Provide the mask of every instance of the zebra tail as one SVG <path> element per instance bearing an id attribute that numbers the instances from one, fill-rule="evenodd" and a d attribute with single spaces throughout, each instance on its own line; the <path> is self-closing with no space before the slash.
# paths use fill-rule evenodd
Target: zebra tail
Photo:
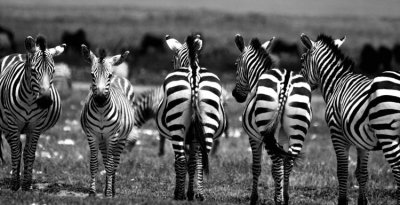
<path id="1" fill-rule="evenodd" d="M 2 164 L 4 164 L 3 151 L 2 150 L 3 144 L 2 140 L 3 142 L 2 137 L 2 133 L 0 130 L 0 157 Z"/>
<path id="2" fill-rule="evenodd" d="M 196 112 L 199 110 L 196 110 L 193 121 L 194 129 L 194 134 L 196 138 L 196 140 L 200 143 L 200 147 L 202 155 L 202 159 L 203 169 L 204 172 L 207 176 L 209 173 L 209 162 L 207 149 L 206 142 L 206 138 L 204 129 L 202 125 L 202 122 L 201 117 L 199 112 Z"/>
<path id="3" fill-rule="evenodd" d="M 271 152 L 275 154 L 284 158 L 288 158 L 295 159 L 299 156 L 285 151 L 282 146 L 281 147 L 274 137 L 276 129 L 278 129 L 278 124 L 282 122 L 281 121 L 282 115 L 284 111 L 284 106 L 286 102 L 287 101 L 283 101 L 281 105 L 280 104 L 279 109 L 274 118 L 273 117 L 272 125 L 266 127 L 271 127 L 265 131 L 263 137 L 263 143 L 265 144 L 265 148 Z"/>

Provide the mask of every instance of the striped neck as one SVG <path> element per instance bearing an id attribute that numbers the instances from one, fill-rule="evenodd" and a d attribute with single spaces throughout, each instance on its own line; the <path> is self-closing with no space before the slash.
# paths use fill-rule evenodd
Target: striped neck
<path id="1" fill-rule="evenodd" d="M 326 102 L 330 99 L 336 86 L 339 85 L 341 80 L 347 75 L 352 74 L 351 68 L 352 64 L 345 63 L 346 59 L 342 57 L 334 55 L 336 54 L 327 48 L 325 58 L 318 58 L 317 62 L 317 66 L 319 69 L 320 82 L 319 82 L 321 89 L 322 94 Z"/>
<path id="2" fill-rule="evenodd" d="M 245 75 L 247 78 L 248 83 L 250 88 L 250 92 L 253 92 L 257 86 L 258 82 L 258 80 L 263 73 L 268 69 L 270 69 L 271 65 L 267 54 L 263 53 L 260 53 L 256 51 L 251 54 L 253 55 L 248 55 L 247 58 L 245 65 L 247 67 L 243 70 L 246 72 Z"/>
<path id="3" fill-rule="evenodd" d="M 31 81 L 32 80 L 31 69 L 29 65 L 25 62 L 23 65 L 23 76 L 21 79 L 19 92 L 21 96 L 27 97 L 31 100 L 29 101 L 34 101 L 35 97 L 36 97 L 34 94 Z"/>

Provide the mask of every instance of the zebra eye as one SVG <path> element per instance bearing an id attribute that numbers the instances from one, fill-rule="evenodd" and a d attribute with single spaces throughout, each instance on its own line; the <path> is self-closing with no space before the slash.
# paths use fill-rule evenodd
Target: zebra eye
<path id="1" fill-rule="evenodd" d="M 112 73 L 111 72 L 108 76 L 108 78 L 111 78 L 112 77 Z"/>
<path id="2" fill-rule="evenodd" d="M 93 72 L 91 72 L 92 79 L 93 78 L 95 78 L 95 76 Z"/>

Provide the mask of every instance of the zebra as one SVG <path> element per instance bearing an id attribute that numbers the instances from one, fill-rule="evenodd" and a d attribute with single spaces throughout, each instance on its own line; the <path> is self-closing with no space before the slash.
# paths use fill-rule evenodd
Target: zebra
<path id="1" fill-rule="evenodd" d="M 106 182 L 104 192 L 105 197 L 115 197 L 115 174 L 119 164 L 120 155 L 124 147 L 127 136 L 135 129 L 134 124 L 134 112 L 132 104 L 132 100 L 134 97 L 133 87 L 128 80 L 112 74 L 112 66 L 122 63 L 126 58 L 130 51 L 125 52 L 121 55 L 116 55 L 112 57 L 107 57 L 104 49 L 101 49 L 98 57 L 84 45 L 82 45 L 82 54 L 85 60 L 91 64 L 91 68 L 92 82 L 88 96 L 82 110 L 81 117 L 81 122 L 82 128 L 87 137 L 90 150 L 90 173 L 91 175 L 89 196 L 95 196 L 96 192 L 96 177 L 98 170 L 98 149 L 101 151 L 106 172 Z"/>
<path id="2" fill-rule="evenodd" d="M 182 64 L 178 55 L 181 51 L 182 45 L 177 41 L 172 42 L 172 47 L 176 54 L 174 58 L 174 64 L 175 68 L 165 79 L 163 87 L 164 93 L 164 98 L 158 109 L 156 123 L 161 135 L 166 137 L 171 140 L 173 149 L 175 154 L 175 163 L 176 181 L 174 195 L 174 199 L 179 200 L 185 200 L 185 187 L 186 171 L 188 171 L 189 177 L 189 181 L 188 190 L 186 194 L 188 200 L 193 200 L 194 196 L 193 184 L 196 168 L 198 172 L 197 188 L 198 192 L 195 196 L 201 200 L 204 200 L 204 196 L 202 184 L 203 172 L 207 175 L 209 171 L 208 162 L 208 154 L 211 149 L 214 139 L 220 136 L 224 129 L 225 123 L 225 115 L 221 100 L 221 85 L 218 77 L 205 68 L 198 66 L 198 53 L 202 47 L 202 41 L 198 36 L 190 35 L 186 40 L 188 59 L 189 63 L 187 67 L 178 67 Z M 185 154 L 189 155 L 187 163 Z"/>
<path id="3" fill-rule="evenodd" d="M 60 45 L 53 48 L 47 48 L 46 40 L 44 36 L 40 35 L 35 39 L 29 36 L 25 39 L 26 54 L 14 54 L 6 56 L 0 60 L 0 96 L 0 157 L 3 162 L 3 158 L 1 148 L 2 139 L 1 134 L 3 132 L 11 150 L 12 171 L 10 188 L 14 191 L 18 190 L 21 186 L 20 181 L 20 171 L 22 144 L 20 138 L 20 134 L 26 134 L 26 142 L 23 153 L 24 169 L 23 173 L 22 188 L 24 191 L 32 189 L 32 172 L 36 149 L 37 144 L 40 134 L 54 126 L 60 117 L 61 109 L 60 97 L 53 84 L 54 62 L 53 57 L 62 54 L 66 46 L 65 44 Z"/>
<path id="4" fill-rule="evenodd" d="M 269 49 L 274 38 L 262 44 L 257 38 L 253 38 L 248 46 L 244 45 L 243 37 L 238 33 L 235 38 L 235 42 L 238 48 L 241 53 L 236 61 L 236 84 L 232 92 L 233 97 L 240 103 L 245 102 L 249 92 L 250 96 L 242 116 L 243 127 L 249 137 L 253 158 L 252 170 L 253 174 L 253 182 L 251 198 L 251 204 L 256 204 L 258 199 L 258 181 L 261 171 L 262 144 L 264 144 L 266 149 L 272 160 L 272 173 L 275 184 L 275 192 L 274 199 L 276 204 L 288 204 L 289 198 L 288 192 L 289 182 L 289 176 L 292 169 L 294 161 L 299 155 L 312 118 L 311 105 L 311 89 L 303 77 L 299 73 L 279 68 L 275 68 L 271 69 L 273 63 L 270 57 Z"/>
<path id="5" fill-rule="evenodd" d="M 158 86 L 137 95 L 135 95 L 134 102 L 135 121 L 134 123 L 137 128 L 142 127 L 147 121 L 156 117 L 157 109 L 158 111 L 158 106 L 161 102 L 163 98 L 164 94 L 163 88 L 162 86 Z M 134 147 L 137 138 L 136 135 L 130 135 L 127 139 L 127 146 L 130 151 Z M 158 155 L 163 156 L 165 152 L 165 137 L 160 136 L 159 146 L 159 150 Z M 224 108 L 226 105 L 226 103 L 229 98 L 228 93 L 222 86 L 222 101 Z M 219 139 L 216 139 L 213 146 L 211 151 L 211 155 L 215 155 L 218 149 Z M 226 138 L 229 137 L 229 127 L 228 120 L 226 120 L 226 124 L 224 132 Z"/>
<path id="6" fill-rule="evenodd" d="M 344 43 L 345 37 L 333 40 L 332 37 L 322 34 L 318 36 L 316 41 L 312 41 L 307 35 L 301 34 L 301 40 L 307 50 L 302 56 L 302 72 L 313 89 L 320 86 L 326 105 L 325 119 L 330 130 L 333 145 L 337 159 L 337 175 L 339 183 L 339 189 L 338 204 L 348 204 L 347 193 L 348 167 L 349 148 L 354 145 L 357 150 L 357 164 L 355 175 L 359 185 L 358 204 L 368 204 L 366 187 L 368 176 L 368 163 L 369 151 L 382 150 L 385 158 L 391 166 L 397 186 L 397 199 L 400 204 L 400 148 L 399 144 L 400 114 L 400 72 L 386 71 L 371 79 L 361 74 L 353 73 L 354 62 L 340 51 L 339 47 Z"/>

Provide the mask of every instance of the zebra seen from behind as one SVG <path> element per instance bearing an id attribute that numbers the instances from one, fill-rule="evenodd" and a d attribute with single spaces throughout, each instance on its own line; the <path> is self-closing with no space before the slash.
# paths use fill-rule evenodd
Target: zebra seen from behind
<path id="1" fill-rule="evenodd" d="M 233 97 L 240 103 L 245 102 L 249 93 L 250 96 L 242 116 L 243 127 L 249 137 L 253 158 L 252 170 L 253 174 L 253 184 L 251 198 L 251 204 L 256 204 L 258 199 L 258 181 L 261 171 L 262 144 L 264 144 L 266 149 L 272 160 L 272 173 L 275 184 L 275 194 L 274 199 L 276 204 L 288 204 L 289 197 L 288 193 L 289 181 L 289 176 L 293 166 L 294 159 L 299 155 L 303 145 L 304 140 L 310 125 L 312 115 L 311 110 L 311 91 L 310 87 L 302 76 L 298 73 L 284 69 L 272 68 L 272 62 L 268 50 L 271 45 L 272 39 L 262 44 L 258 39 L 252 39 L 249 45 L 245 46 L 242 36 L 237 34 L 235 38 L 235 42 L 238 48 L 241 53 L 236 62 L 236 84 L 232 92 Z"/>
<path id="2" fill-rule="evenodd" d="M 337 175 L 339 183 L 338 205 L 348 204 L 347 193 L 349 147 L 356 146 L 358 155 L 355 175 L 359 185 L 358 204 L 368 204 L 366 187 L 368 176 L 368 164 L 369 150 L 382 150 L 385 157 L 392 169 L 397 186 L 397 199 L 400 204 L 400 148 L 399 144 L 400 124 L 400 73 L 392 71 L 386 71 L 371 79 L 361 74 L 357 74 L 353 72 L 354 63 L 340 51 L 339 47 L 343 44 L 345 38 L 334 40 L 330 37 L 323 34 L 319 35 L 316 41 L 312 41 L 307 35 L 301 34 L 301 41 L 308 50 L 302 55 L 302 72 L 313 89 L 320 87 L 326 104 L 325 118 L 330 130 L 333 145 L 337 159 Z"/>
<path id="3" fill-rule="evenodd" d="M 188 36 L 186 40 L 188 58 L 189 63 L 187 67 L 181 67 L 181 57 L 179 54 L 183 45 L 176 41 L 172 46 L 176 54 L 174 58 L 174 65 L 175 69 L 166 77 L 163 87 L 164 91 L 164 97 L 157 113 L 157 124 L 160 134 L 171 140 L 175 156 L 176 185 L 175 186 L 174 198 L 178 200 L 185 200 L 185 185 L 186 173 L 188 170 L 189 178 L 189 182 L 187 194 L 188 200 L 193 200 L 194 196 L 193 184 L 196 167 L 198 172 L 198 193 L 195 195 L 202 200 L 204 199 L 202 184 L 203 171 L 207 174 L 209 169 L 208 164 L 208 154 L 211 149 L 214 139 L 220 136 L 225 127 L 224 111 L 221 100 L 221 85 L 218 77 L 205 68 L 198 66 L 198 53 L 202 46 L 202 40 L 197 36 Z M 187 161 L 186 154 L 190 155 Z"/>
<path id="4" fill-rule="evenodd" d="M 135 121 L 134 123 L 137 128 L 141 128 L 146 122 L 156 117 L 156 112 L 157 114 L 158 107 L 162 100 L 164 95 L 163 86 L 158 86 L 151 89 L 135 95 L 134 102 L 133 102 L 135 113 Z M 135 145 L 138 133 L 137 134 L 128 136 L 127 141 L 127 145 L 128 149 L 132 149 Z M 163 156 L 165 152 L 165 138 L 160 135 L 159 138 L 159 150 L 158 155 Z M 222 87 L 222 96 L 223 106 L 226 106 L 226 103 L 229 98 L 227 91 Z M 213 147 L 211 151 L 211 155 L 214 155 L 218 149 L 219 139 L 215 139 Z M 228 132 L 229 130 L 228 120 L 226 120 L 226 124 L 224 132 L 226 138 L 230 136 Z"/>
<path id="5" fill-rule="evenodd" d="M 11 149 L 11 162 L 12 164 L 11 189 L 15 191 L 20 188 L 20 172 L 22 145 L 20 138 L 20 134 L 26 134 L 26 142 L 23 153 L 24 170 L 23 172 L 22 189 L 27 190 L 32 189 L 32 172 L 36 149 L 37 144 L 40 134 L 54 126 L 58 120 L 61 112 L 61 104 L 59 95 L 53 84 L 54 62 L 53 57 L 61 54 L 64 50 L 65 44 L 51 48 L 47 48 L 46 38 L 40 35 L 35 39 L 29 36 L 25 40 L 26 54 L 15 54 L 3 57 L 0 61 L 0 96 L 0 156 L 3 161 L 1 146 L 2 141 L 1 132 L 3 132 L 8 143 Z"/>
<path id="6" fill-rule="evenodd" d="M 90 196 L 95 196 L 96 192 L 96 177 L 98 170 L 98 150 L 101 151 L 106 172 L 106 181 L 104 195 L 107 197 L 115 196 L 115 176 L 119 163 L 121 153 L 124 147 L 127 136 L 135 129 L 134 124 L 134 112 L 132 104 L 132 100 L 134 96 L 133 87 L 127 79 L 116 76 L 112 74 L 112 66 L 117 65 L 124 61 L 130 51 L 126 51 L 123 55 L 116 55 L 112 57 L 107 57 L 104 49 L 101 49 L 98 57 L 84 45 L 82 45 L 82 54 L 85 60 L 91 64 L 91 69 L 92 81 L 89 94 L 83 107 L 81 115 L 81 122 L 82 128 L 86 135 L 90 150 L 90 171 L 91 175 L 90 188 Z"/>

